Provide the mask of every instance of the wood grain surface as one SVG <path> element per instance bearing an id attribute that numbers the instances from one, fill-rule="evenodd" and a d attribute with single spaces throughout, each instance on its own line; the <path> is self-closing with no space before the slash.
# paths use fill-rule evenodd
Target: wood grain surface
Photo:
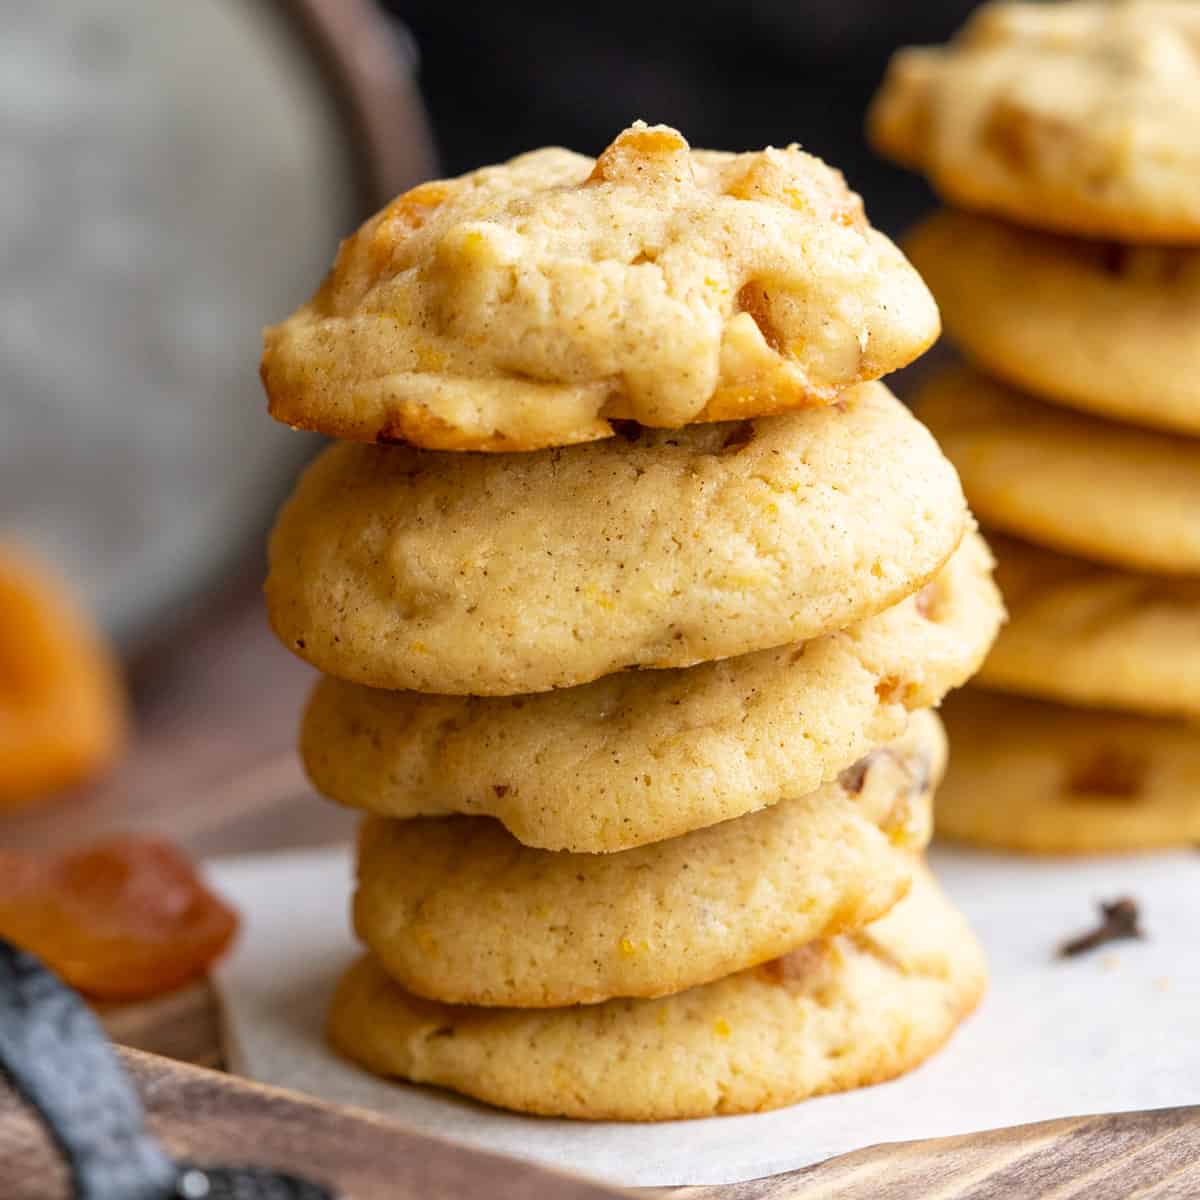
<path id="1" fill-rule="evenodd" d="M 670 1200 L 1042 1200 L 1193 1200 L 1200 1195 L 1200 1106 L 1061 1120 L 960 1137 L 870 1147 L 803 1170 L 740 1184 L 674 1189 Z"/>
<path id="2" fill-rule="evenodd" d="M 176 1158 L 211 1165 L 255 1165 L 286 1169 L 334 1187 L 349 1200 L 609 1200 L 630 1193 L 413 1133 L 389 1120 L 127 1049 L 121 1052 L 146 1107 L 149 1125 Z M 971 1136 L 869 1148 L 799 1171 L 732 1185 L 645 1190 L 640 1194 L 670 1200 L 1029 1200 L 1040 1197 L 1086 1200 L 1182 1200 L 1200 1195 L 1200 1109 L 1190 1108 L 1059 1121 Z M 66 1181 L 45 1135 L 9 1090 L 0 1085 L 0 1195 L 7 1200 L 67 1200 Z"/>
<path id="3" fill-rule="evenodd" d="M 349 1200 L 609 1200 L 622 1194 L 616 1190 L 413 1133 L 372 1114 L 338 1108 L 206 1070 L 127 1050 L 121 1054 L 140 1092 L 150 1127 L 175 1158 L 205 1165 L 256 1165 L 291 1171 L 336 1188 Z M 7 1200 L 68 1200 L 67 1180 L 43 1131 L 5 1086 L 0 1083 L 0 1196 Z"/>

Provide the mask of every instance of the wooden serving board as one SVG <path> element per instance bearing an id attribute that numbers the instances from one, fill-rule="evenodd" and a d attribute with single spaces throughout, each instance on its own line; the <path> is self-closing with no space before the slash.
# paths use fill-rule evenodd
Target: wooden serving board
<path id="1" fill-rule="evenodd" d="M 151 1128 L 175 1157 L 210 1165 L 260 1165 L 293 1172 L 334 1187 L 348 1200 L 609 1200 L 631 1193 L 414 1133 L 386 1119 L 137 1051 L 121 1050 L 121 1056 L 139 1088 Z M 803 1170 L 739 1184 L 658 1190 L 641 1194 L 679 1200 L 1029 1200 L 1040 1197 L 1122 1200 L 1136 1196 L 1161 1200 L 1200 1196 L 1200 1107 L 1050 1122 L 973 1136 L 868 1148 Z M 48 1140 L 11 1091 L 0 1086 L 0 1195 L 7 1200 L 68 1200 L 65 1179 Z"/>

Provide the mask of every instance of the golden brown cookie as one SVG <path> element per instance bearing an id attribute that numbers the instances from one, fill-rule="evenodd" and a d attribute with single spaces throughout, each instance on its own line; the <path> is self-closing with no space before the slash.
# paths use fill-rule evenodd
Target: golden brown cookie
<path id="1" fill-rule="evenodd" d="M 1135 424 L 1191 435 L 1200 433 L 1200 249 L 1156 246 L 1130 246 L 1039 233 L 964 212 L 942 211 L 924 223 L 907 238 L 905 247 L 938 299 L 948 332 L 973 361 L 1001 379 L 1057 402 Z"/>
<path id="2" fill-rule="evenodd" d="M 1106 707 L 1200 720 L 1200 659 L 1185 648 L 1200 647 L 1200 580 L 1132 574 L 1070 558 L 1007 538 L 993 537 L 991 543 L 999 558 L 997 576 L 1011 616 L 978 678 L 986 686 L 1080 705 Z"/>
<path id="3" fill-rule="evenodd" d="M 675 433 L 645 430 L 630 437 L 518 456 L 440 454 L 399 447 L 334 446 L 310 467 L 280 517 L 271 541 L 267 599 L 272 625 L 284 644 L 327 673 L 372 686 L 454 694 L 507 695 L 573 686 L 628 667 L 680 667 L 810 638 L 865 618 L 920 588 L 953 552 L 969 523 L 957 477 L 931 437 L 882 384 L 855 389 L 835 406 L 740 423 L 696 425 Z"/>
<path id="4" fill-rule="evenodd" d="M 576 688 L 513 698 L 438 697 L 365 688 L 326 677 L 314 689 L 302 726 L 301 752 L 308 774 L 320 792 L 339 802 L 397 818 L 460 812 L 497 817 L 522 843 L 553 850 L 612 852 L 681 834 L 810 792 L 906 726 L 909 710 L 934 704 L 976 672 L 995 635 L 1003 611 L 990 574 L 991 558 L 979 536 L 971 533 L 934 582 L 900 604 L 855 626 L 812 641 L 681 670 L 619 673 Z"/>
<path id="5" fill-rule="evenodd" d="M 110 765 L 124 742 L 127 702 L 114 655 L 93 623 L 70 596 L 63 581 L 12 544 L 0 544 L 0 807 L 23 803 L 74 785 Z"/>
<path id="6" fill-rule="evenodd" d="M 895 55 L 868 118 L 869 132 L 878 150 L 924 173 L 944 199 L 960 207 L 985 211 L 1034 227 L 1124 241 L 1194 244 L 1200 241 L 1200 195 L 1194 185 L 1200 169 L 1200 10 L 1194 4 L 1144 0 L 1074 3 L 990 3 L 979 8 L 947 47 L 908 48 Z"/>
<path id="7" fill-rule="evenodd" d="M 931 795 L 945 767 L 945 738 L 936 716 L 926 710 L 914 715 L 906 734 L 873 751 L 816 792 L 680 837 L 615 854 L 555 853 L 521 846 L 493 819 L 461 817 L 399 821 L 369 817 L 360 834 L 355 919 L 356 932 L 395 981 L 417 994 L 449 1003 L 492 1006 L 557 1007 L 624 996 L 656 997 L 684 990 L 779 956 L 805 943 L 858 927 L 886 913 L 909 889 L 917 852 L 929 842 Z"/>
<path id="8" fill-rule="evenodd" d="M 1072 854 L 1151 850 L 1200 843 L 1200 732 L 1193 724 L 1069 707 L 970 689 L 957 694 L 942 709 L 952 747 L 950 767 L 935 802 L 938 836 L 983 846 L 1046 854 Z"/>
<path id="9" fill-rule="evenodd" d="M 398 441 L 445 450 L 529 450 L 607 437 L 617 417 L 659 427 L 758 416 L 828 403 L 849 386 L 887 374 L 918 356 L 938 335 L 937 310 L 919 277 L 892 243 L 868 225 L 858 196 L 848 190 L 840 174 L 794 146 L 744 154 L 693 151 L 675 129 L 637 124 L 622 133 L 597 160 L 559 149 L 544 149 L 455 179 L 425 183 L 399 197 L 343 244 L 331 273 L 310 303 L 267 332 L 261 371 L 273 415 L 288 424 L 358 441 Z"/>
<path id="10" fill-rule="evenodd" d="M 1200 442 L 1137 429 L 1043 404 L 970 369 L 951 369 L 927 381 L 914 406 L 957 468 L 971 506 L 984 524 L 1035 543 L 1130 570 L 1173 575 L 1200 575 Z"/>
<path id="11" fill-rule="evenodd" d="M 417 999 L 391 980 L 373 958 L 362 958 L 344 977 L 333 1002 L 329 1036 L 340 1052 L 376 1073 L 454 1089 L 489 1103 L 526 1112 L 583 1119 L 664 1120 L 767 1110 L 817 1095 L 881 1082 L 911 1069 L 937 1050 L 977 1003 L 986 983 L 986 967 L 981 949 L 965 922 L 922 868 L 908 897 L 882 919 L 863 929 L 800 948 L 784 958 L 672 996 L 554 1009 L 482 1009 Z"/>

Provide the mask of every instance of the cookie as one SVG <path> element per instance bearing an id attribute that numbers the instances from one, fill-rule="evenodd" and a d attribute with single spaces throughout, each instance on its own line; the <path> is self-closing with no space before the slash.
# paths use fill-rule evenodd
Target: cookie
<path id="1" fill-rule="evenodd" d="M 986 686 L 1079 705 L 1118 708 L 1146 714 L 1200 719 L 1200 661 L 1184 648 L 1200 647 L 1200 580 L 1134 574 L 1099 566 L 1004 538 L 992 539 L 999 561 L 997 576 L 1011 616 L 978 678 Z"/>
<path id="2" fill-rule="evenodd" d="M 1032 227 L 1123 241 L 1192 244 L 1200 241 L 1200 195 L 1194 185 L 1200 166 L 1200 11 L 1194 4 L 1133 0 L 1123 3 L 991 3 L 980 8 L 947 47 L 902 49 L 894 58 L 867 120 L 871 139 L 881 152 L 925 174 L 943 198 L 958 206 L 992 213 Z"/>
<path id="3" fill-rule="evenodd" d="M 368 818 L 360 835 L 355 920 L 357 933 L 392 977 L 417 995 L 451 1003 L 493 1006 L 558 1007 L 624 996 L 655 997 L 684 990 L 779 956 L 814 940 L 859 927 L 887 912 L 908 891 L 915 857 L 929 840 L 931 794 L 945 766 L 945 739 L 936 716 L 922 710 L 903 736 L 875 750 L 814 793 L 677 838 L 614 854 L 555 853 L 521 846 L 493 819 L 462 817 L 402 821 Z"/>
<path id="4" fill-rule="evenodd" d="M 936 579 L 914 596 L 860 624 L 812 641 L 680 670 L 618 673 L 576 688 L 513 698 L 440 697 L 372 689 L 324 677 L 316 686 L 303 720 L 300 755 L 317 790 L 341 803 L 394 817 L 463 813 L 497 817 L 520 842 L 545 849 L 596 853 L 622 850 L 737 817 L 785 798 L 806 795 L 877 745 L 902 732 L 911 709 L 931 705 L 975 673 L 994 637 L 1003 611 L 990 575 L 991 557 L 979 536 L 971 533 Z"/>
<path id="5" fill-rule="evenodd" d="M 20 548 L 0 542 L 0 808 L 19 805 L 68 788 L 111 766 L 124 744 L 127 721 L 126 698 L 115 656 L 98 629 L 72 598 L 62 580 Z"/>
<path id="6" fill-rule="evenodd" d="M 920 867 L 911 894 L 881 920 L 858 931 L 808 945 L 769 963 L 666 998 L 613 1000 L 602 1004 L 542 1010 L 488 1009 L 446 1005 L 416 998 L 392 981 L 374 959 L 364 958 L 341 980 L 330 1017 L 330 1039 L 343 1054 L 378 1074 L 447 1087 L 499 1106 L 539 1114 L 587 1119 L 664 1120 L 769 1110 L 817 1095 L 881 1082 L 911 1069 L 937 1050 L 978 1001 L 987 980 L 982 952 L 963 919 Z"/>
<path id="7" fill-rule="evenodd" d="M 744 154 L 694 151 L 675 129 L 638 124 L 622 132 L 597 160 L 560 149 L 544 149 L 455 179 L 426 183 L 399 197 L 343 243 L 332 271 L 311 301 L 267 333 L 261 371 L 273 415 L 291 425 L 357 441 L 404 441 L 430 449 L 513 451 L 576 443 L 610 436 L 613 418 L 659 427 L 758 416 L 828 403 L 853 384 L 880 377 L 917 357 L 938 335 L 937 309 L 916 272 L 888 238 L 868 226 L 859 197 L 848 190 L 840 174 L 795 146 Z"/>
<path id="8" fill-rule="evenodd" d="M 1120 567 L 1154 573 L 1200 575 L 1200 442 L 1137 429 L 1042 404 L 968 368 L 945 371 L 929 380 L 916 399 L 916 408 L 957 468 L 971 506 L 984 524 L 1039 544 Z"/>
<path id="9" fill-rule="evenodd" d="M 931 578 L 954 550 L 969 522 L 957 477 L 928 433 L 880 383 L 857 388 L 835 406 L 744 422 L 696 425 L 675 433 L 640 429 L 626 438 L 520 455 L 460 455 L 344 443 L 331 448 L 307 471 L 273 531 L 266 593 L 271 621 L 283 643 L 326 673 L 372 686 L 453 694 L 507 695 L 580 684 L 620 669 L 680 667 L 807 639 L 849 625 L 902 599 Z"/>
<path id="10" fill-rule="evenodd" d="M 972 361 L 1005 381 L 1065 405 L 1136 424 L 1190 435 L 1200 432 L 1200 249 L 1125 245 L 1077 239 L 1030 231 L 964 212 L 942 211 L 920 226 L 904 245 L 938 298 L 947 330 Z"/>
<path id="11" fill-rule="evenodd" d="M 1194 724 L 1075 708 L 971 689 L 948 700 L 943 713 L 953 750 L 950 766 L 935 803 L 938 836 L 983 846 L 1047 854 L 1067 854 L 1149 850 L 1200 843 L 1200 737 Z"/>

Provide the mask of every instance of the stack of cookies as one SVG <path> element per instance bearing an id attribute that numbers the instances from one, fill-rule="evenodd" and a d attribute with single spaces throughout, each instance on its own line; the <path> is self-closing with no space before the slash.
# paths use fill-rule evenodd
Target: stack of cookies
<path id="1" fill-rule="evenodd" d="M 333 270 L 312 301 L 268 334 L 262 372 L 276 417 L 341 438 L 306 473 L 274 530 L 267 590 L 272 625 L 283 643 L 323 671 L 303 720 L 302 758 L 325 796 L 368 813 L 360 838 L 354 924 L 369 953 L 341 981 L 330 1020 L 334 1045 L 375 1073 L 445 1086 L 512 1109 L 582 1118 L 665 1119 L 761 1109 L 886 1078 L 913 1066 L 940 1045 L 980 996 L 985 971 L 978 945 L 921 863 L 946 744 L 931 707 L 978 668 L 1002 619 L 988 552 L 974 531 L 955 472 L 924 429 L 876 378 L 918 356 L 938 332 L 936 307 L 908 260 L 868 222 L 840 175 L 796 148 L 739 155 L 694 151 L 674 129 L 634 125 L 595 160 L 553 148 L 404 194 L 343 244 Z"/>
<path id="2" fill-rule="evenodd" d="M 974 510 L 995 530 L 1000 582 L 1012 617 L 979 678 L 992 692 L 971 690 L 946 710 L 957 755 L 939 802 L 939 830 L 968 841 L 1042 852 L 1103 851 L 1190 844 L 1200 840 L 1200 737 L 1188 722 L 1200 719 L 1200 259 L 1200 5 L 1135 0 L 1122 3 L 992 4 L 980 9 L 949 47 L 898 53 L 871 114 L 871 130 L 880 149 L 923 172 L 955 210 L 941 211 L 915 232 L 907 248 L 941 304 L 947 326 L 972 365 L 930 381 L 917 407 L 955 462 Z"/>

